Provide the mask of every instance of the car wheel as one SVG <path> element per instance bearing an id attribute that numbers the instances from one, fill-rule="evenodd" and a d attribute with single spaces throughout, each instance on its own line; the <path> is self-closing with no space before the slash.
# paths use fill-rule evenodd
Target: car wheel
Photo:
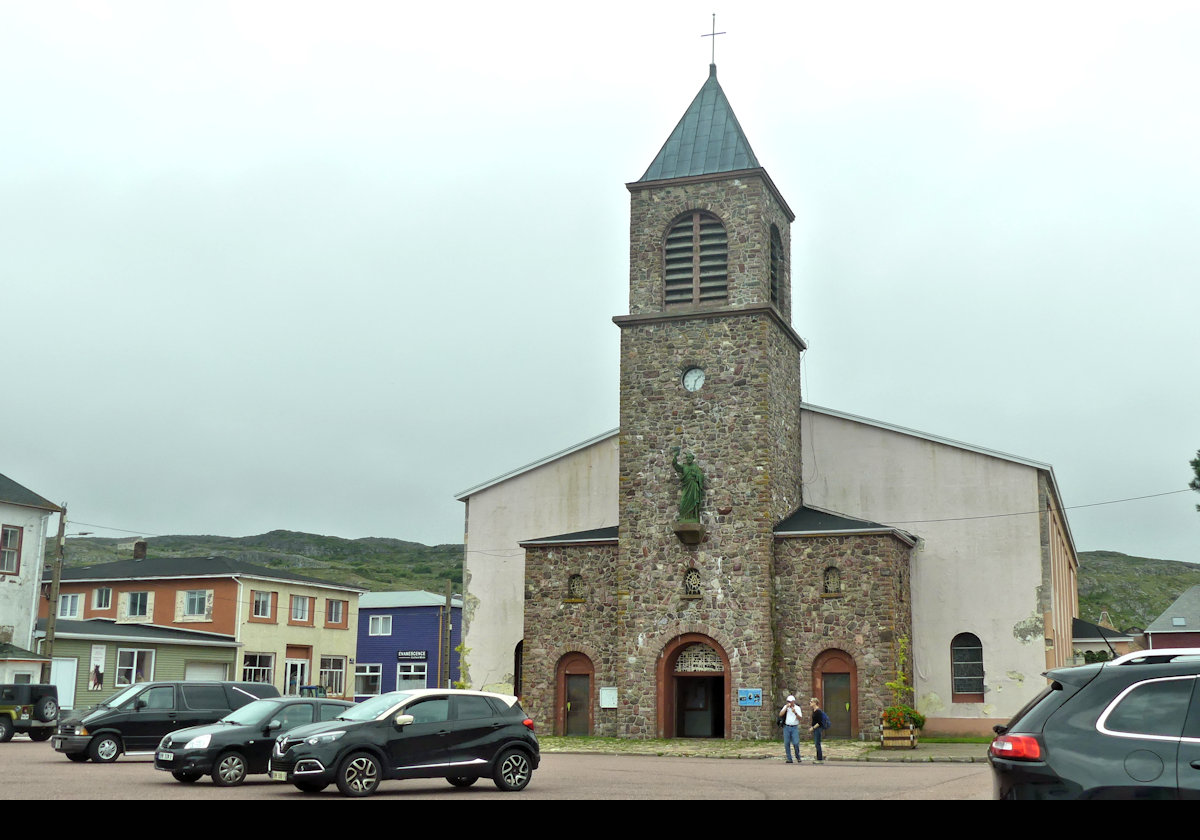
<path id="1" fill-rule="evenodd" d="M 193 772 L 173 771 L 172 776 L 178 781 L 182 783 L 194 783 L 201 777 L 201 773 Z"/>
<path id="2" fill-rule="evenodd" d="M 525 788 L 531 779 L 533 770 L 528 755 L 521 750 L 513 748 L 502 754 L 496 764 L 493 779 L 497 787 L 506 791 L 519 791 Z"/>
<path id="3" fill-rule="evenodd" d="M 342 763 L 338 771 L 336 779 L 338 788 L 344 795 L 357 797 L 371 794 L 377 789 L 380 781 L 380 767 L 376 758 L 369 753 L 359 752 L 348 756 Z"/>
<path id="4" fill-rule="evenodd" d="M 12 720 L 6 716 L 0 716 L 0 743 L 8 742 L 12 739 L 14 732 L 14 726 Z"/>
<path id="5" fill-rule="evenodd" d="M 41 722 L 51 722 L 57 719 L 59 712 L 59 707 L 55 698 L 47 696 L 39 699 L 34 707 L 34 715 L 37 720 Z"/>
<path id="6" fill-rule="evenodd" d="M 447 781 L 452 785 L 456 787 L 465 788 L 470 787 L 478 781 L 478 777 L 455 776 L 457 777 L 447 777 Z"/>
<path id="7" fill-rule="evenodd" d="M 42 742 L 48 740 L 52 734 L 52 730 L 48 728 L 34 728 L 29 731 L 28 734 L 31 740 L 37 742 Z"/>
<path id="8" fill-rule="evenodd" d="M 110 763 L 116 760 L 122 750 L 121 743 L 118 737 L 111 735 L 103 735 L 93 738 L 88 748 L 88 754 L 92 761 L 99 763 Z"/>
<path id="9" fill-rule="evenodd" d="M 66 757 L 71 761 L 80 763 L 88 761 L 89 757 L 87 752 L 80 752 L 76 753 L 66 753 Z"/>
<path id="10" fill-rule="evenodd" d="M 324 790 L 328 785 L 328 783 L 310 782 L 294 782 L 295 787 L 302 792 L 307 793 L 318 793 Z"/>
<path id="11" fill-rule="evenodd" d="M 247 767 L 244 757 L 238 753 L 233 751 L 224 753 L 220 756 L 214 766 L 212 777 L 215 784 L 219 786 L 236 786 L 243 782 L 247 774 Z"/>

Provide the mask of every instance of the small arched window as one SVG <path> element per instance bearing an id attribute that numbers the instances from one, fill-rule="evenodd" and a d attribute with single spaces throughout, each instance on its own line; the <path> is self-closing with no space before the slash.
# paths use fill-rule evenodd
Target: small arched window
<path id="1" fill-rule="evenodd" d="M 780 300 L 780 287 L 784 276 L 783 249 L 781 236 L 778 227 L 772 224 L 770 235 L 770 302 L 778 307 Z"/>
<path id="2" fill-rule="evenodd" d="M 700 574 L 698 570 L 694 568 L 689 568 L 685 574 L 684 579 L 684 597 L 699 597 L 702 593 L 702 582 Z"/>
<path id="3" fill-rule="evenodd" d="M 823 594 L 828 595 L 837 595 L 841 593 L 842 589 L 841 584 L 840 571 L 835 567 L 832 566 L 825 569 L 823 579 Z"/>
<path id="4" fill-rule="evenodd" d="M 715 215 L 702 211 L 692 211 L 676 220 L 668 232 L 664 244 L 664 302 L 666 306 L 724 302 L 728 299 L 727 238 L 724 226 Z"/>
<path id="5" fill-rule="evenodd" d="M 951 645 L 952 685 L 952 702 L 961 703 L 984 703 L 984 673 L 982 649 L 982 643 L 976 635 L 969 633 L 960 633 L 953 638 Z"/>
<path id="6" fill-rule="evenodd" d="M 584 600 L 587 593 L 582 575 L 575 574 L 570 576 L 568 580 L 567 595 L 567 600 Z"/>

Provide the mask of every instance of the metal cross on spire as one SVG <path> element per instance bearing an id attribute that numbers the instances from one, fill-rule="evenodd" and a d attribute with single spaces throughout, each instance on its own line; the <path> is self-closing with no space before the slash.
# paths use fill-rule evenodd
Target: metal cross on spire
<path id="1" fill-rule="evenodd" d="M 715 65 L 715 50 L 716 36 L 726 34 L 726 32 L 717 32 L 715 29 L 715 13 L 713 13 L 712 33 L 704 33 L 701 37 L 713 37 L 712 48 L 712 58 L 710 63 Z"/>

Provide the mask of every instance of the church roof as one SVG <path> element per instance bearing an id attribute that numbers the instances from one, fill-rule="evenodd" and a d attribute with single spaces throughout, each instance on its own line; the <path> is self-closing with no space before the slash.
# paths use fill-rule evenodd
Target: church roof
<path id="1" fill-rule="evenodd" d="M 36 508 L 52 512 L 61 512 L 60 507 L 26 488 L 4 475 L 0 475 L 0 502 L 3 502 L 20 506 Z"/>
<path id="2" fill-rule="evenodd" d="M 911 545 L 916 543 L 916 536 L 897 528 L 869 521 L 854 519 L 811 507 L 801 506 L 773 529 L 776 536 L 805 536 L 851 534 L 892 534 Z"/>
<path id="3" fill-rule="evenodd" d="M 651 181 L 760 168 L 759 164 L 716 77 L 716 64 L 711 64 L 708 78 L 640 181 Z"/>
<path id="4" fill-rule="evenodd" d="M 618 526 L 611 526 L 602 528 L 528 540 L 519 543 L 522 547 L 530 545 L 542 545 L 615 543 L 618 539 Z"/>

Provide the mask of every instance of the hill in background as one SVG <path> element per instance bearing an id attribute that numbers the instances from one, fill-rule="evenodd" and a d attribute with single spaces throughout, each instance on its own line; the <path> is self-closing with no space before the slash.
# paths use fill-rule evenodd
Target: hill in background
<path id="1" fill-rule="evenodd" d="M 359 586 L 372 591 L 407 590 L 426 590 L 442 594 L 448 580 L 457 594 L 462 590 L 463 546 L 454 544 L 433 546 L 387 538 L 347 539 L 279 530 L 247 537 L 195 536 L 163 536 L 145 538 L 150 557 L 190 557 L 223 556 L 264 567 L 285 570 L 336 583 Z M 65 565 L 72 568 L 130 559 L 134 539 L 81 537 L 66 540 Z M 47 557 L 54 557 L 54 540 L 47 541 Z"/>
<path id="2" fill-rule="evenodd" d="M 1098 622 L 1101 611 L 1107 609 L 1113 625 L 1122 630 L 1132 627 L 1143 629 L 1169 607 L 1184 591 L 1200 583 L 1200 565 L 1176 561 L 1137 557 L 1110 551 L 1091 551 L 1079 553 L 1078 589 L 1080 617 L 1094 623 Z"/>
<path id="3" fill-rule="evenodd" d="M 462 544 L 430 546 L 391 538 L 347 539 L 279 530 L 255 536 L 241 537 L 201 536 L 166 536 L 146 538 L 149 555 L 159 557 L 225 556 L 268 568 L 283 569 L 332 582 L 360 586 L 372 591 L 423 589 L 441 594 L 449 580 L 455 592 L 462 593 Z M 1078 585 L 1080 617 L 1098 623 L 1102 610 L 1107 610 L 1115 628 L 1144 628 L 1189 587 L 1200 584 L 1200 566 L 1183 562 L 1137 557 L 1109 551 L 1081 552 Z M 133 539 L 82 537 L 67 540 L 66 566 L 76 567 L 131 558 Z M 47 556 L 53 556 L 53 539 L 47 543 Z"/>

